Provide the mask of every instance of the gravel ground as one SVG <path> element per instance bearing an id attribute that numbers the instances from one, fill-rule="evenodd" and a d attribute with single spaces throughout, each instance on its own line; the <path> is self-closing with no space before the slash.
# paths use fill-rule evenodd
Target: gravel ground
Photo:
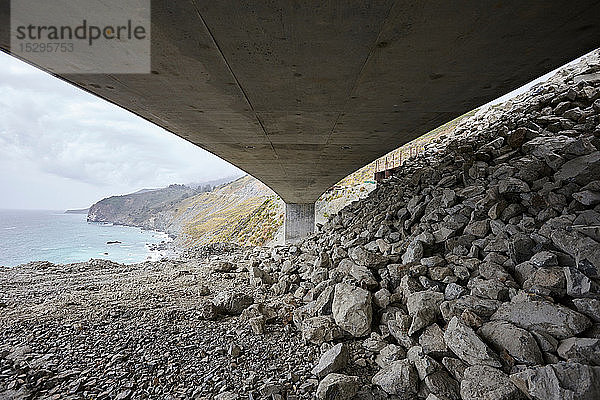
<path id="1" fill-rule="evenodd" d="M 235 287 L 237 292 L 254 293 L 255 300 L 261 300 L 261 294 L 248 285 L 247 272 L 216 273 L 209 265 L 196 261 L 168 261 L 123 265 L 102 260 L 88 262 L 61 266 L 42 262 L 31 263 L 13 268 L 0 267 L 0 398 L 102 399 L 185 398 L 213 399 L 220 392 L 222 398 L 236 398 L 228 392 L 243 394 L 245 398 L 265 398 L 272 393 L 285 395 L 289 398 L 308 398 L 318 381 L 310 379 L 309 372 L 319 354 L 318 346 L 305 346 L 299 333 L 282 323 L 268 324 L 264 335 L 255 335 L 238 316 L 220 317 L 216 320 L 205 320 L 201 306 L 215 294 Z"/>

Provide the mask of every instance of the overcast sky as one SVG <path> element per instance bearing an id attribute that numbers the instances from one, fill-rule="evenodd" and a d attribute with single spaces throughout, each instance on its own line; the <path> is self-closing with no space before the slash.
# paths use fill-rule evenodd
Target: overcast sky
<path id="1" fill-rule="evenodd" d="M 136 191 L 142 188 L 164 187 L 170 184 L 200 182 L 242 174 L 240 170 L 225 161 L 178 137 L 120 108 L 72 86 L 0 51 L 0 208 L 37 209 L 54 209 L 85 208 L 104 197 Z"/>

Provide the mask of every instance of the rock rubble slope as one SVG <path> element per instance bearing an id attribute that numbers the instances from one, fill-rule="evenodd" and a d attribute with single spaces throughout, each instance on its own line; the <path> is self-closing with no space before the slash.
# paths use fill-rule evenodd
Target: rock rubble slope
<path id="1" fill-rule="evenodd" d="M 129 266 L 91 267 L 89 263 L 67 267 L 91 271 L 81 291 L 99 312 L 63 312 L 69 301 L 45 283 L 40 272 L 30 284 L 39 289 L 36 306 L 23 276 L 2 298 L 7 317 L 0 318 L 4 330 L 0 378 L 6 392 L 61 398 L 133 398 L 266 399 L 380 399 L 469 400 L 566 399 L 591 400 L 600 398 L 600 56 L 596 51 L 581 62 L 558 73 L 554 78 L 504 105 L 484 109 L 458 126 L 454 135 L 434 143 L 364 199 L 349 205 L 328 221 L 319 232 L 298 245 L 241 249 L 215 254 L 205 248 L 187 252 L 182 260 Z M 2 270 L 2 282 L 16 278 L 19 272 Z M 140 281 L 122 286 L 130 273 Z M 33 264 L 22 267 L 31 272 L 41 267 Z M 60 276 L 60 268 L 52 266 L 53 275 Z M 146 281 L 148 289 L 134 289 Z M 109 267 L 110 275 L 97 273 Z M 64 321 L 63 331 L 54 325 Z M 106 337 L 121 338 L 108 343 Z"/>
<path id="2" fill-rule="evenodd" d="M 294 312 L 292 320 L 306 342 L 321 346 L 324 352 L 333 343 L 358 343 L 348 365 L 365 365 L 376 373 L 370 376 L 354 376 L 342 367 L 331 370 L 335 377 L 320 379 L 317 398 L 326 399 L 327 387 L 345 379 L 359 379 L 365 386 L 357 394 L 340 392 L 335 398 L 372 398 L 445 400 L 514 399 L 600 399 L 600 285 L 600 65 L 597 51 L 578 64 L 560 72 L 554 78 L 506 104 L 485 109 L 461 124 L 453 135 L 429 146 L 424 154 L 404 166 L 400 172 L 380 185 L 367 199 L 353 203 L 331 218 L 319 233 L 299 245 L 249 253 L 254 276 L 268 276 L 256 282 L 276 294 L 287 294 L 302 303 Z M 317 370 L 326 370 L 321 359 Z M 323 353 L 325 360 L 332 358 L 328 351 Z"/>

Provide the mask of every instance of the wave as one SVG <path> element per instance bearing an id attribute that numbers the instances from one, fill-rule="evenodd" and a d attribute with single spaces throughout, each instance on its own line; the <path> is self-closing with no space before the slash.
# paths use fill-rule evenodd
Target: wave
<path id="1" fill-rule="evenodd" d="M 5 230 L 12 230 L 18 228 L 15 226 L 11 227 L 7 227 L 3 228 Z"/>

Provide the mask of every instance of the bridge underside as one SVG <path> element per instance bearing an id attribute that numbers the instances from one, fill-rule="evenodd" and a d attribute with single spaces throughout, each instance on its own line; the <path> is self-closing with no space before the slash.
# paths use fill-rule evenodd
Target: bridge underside
<path id="1" fill-rule="evenodd" d="M 307 204 L 314 202 L 324 190 L 352 171 L 433 128 L 499 96 L 600 45 L 600 1 L 410 1 L 390 0 L 310 1 L 152 0 L 152 74 L 68 74 L 59 77 L 118 105 L 227 160 L 266 183 L 288 203 Z M 9 52 L 9 12 L 7 1 L 0 5 L 0 48 Z"/>

